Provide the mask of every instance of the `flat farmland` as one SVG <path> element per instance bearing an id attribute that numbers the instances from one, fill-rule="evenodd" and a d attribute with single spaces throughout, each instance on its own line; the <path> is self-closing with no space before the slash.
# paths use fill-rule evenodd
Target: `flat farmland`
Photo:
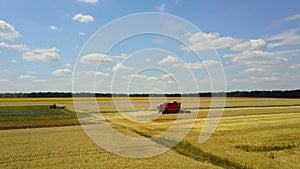
<path id="1" fill-rule="evenodd" d="M 223 116 L 216 130 L 207 142 L 199 144 L 199 136 L 207 117 L 211 103 L 211 98 L 206 97 L 201 99 L 185 98 L 182 107 L 198 114 L 195 122 L 187 136 L 176 146 L 169 151 L 160 155 L 143 159 L 135 159 L 117 156 L 106 151 L 94 143 L 84 132 L 77 120 L 72 98 L 10 99 L 0 99 L 0 131 L 1 135 L 0 142 L 1 146 L 0 153 L 0 168 L 300 168 L 300 99 L 250 98 L 226 98 Z M 99 98 L 95 100 L 91 98 L 81 98 L 76 100 L 80 107 L 79 111 L 95 113 L 102 112 L 106 121 L 118 131 L 132 137 L 144 137 L 155 136 L 165 131 L 176 121 L 179 116 L 187 116 L 185 120 L 180 123 L 181 128 L 194 121 L 189 119 L 189 114 L 178 115 L 174 114 L 160 115 L 155 110 L 157 104 L 169 100 L 183 101 L 183 98 L 151 98 Z M 53 112 L 45 111 L 49 105 L 54 104 L 68 107 L 62 112 Z M 131 117 L 146 122 L 140 123 L 124 117 L 118 110 L 122 111 Z M 89 100 L 93 100 L 97 108 L 88 106 Z M 221 102 L 223 98 L 213 98 Z M 220 109 L 220 107 L 214 107 L 211 109 Z"/>
<path id="2" fill-rule="evenodd" d="M 89 138 L 84 132 L 80 126 L 72 126 L 70 127 L 63 127 L 41 128 L 30 129 L 8 130 L 4 130 L 0 131 L 1 135 L 0 142 L 1 142 L 0 157 L 0 168 L 6 169 L 13 168 L 92 168 L 219 168 L 213 165 L 198 161 L 192 159 L 178 154 L 174 150 L 161 155 L 144 159 L 135 159 L 117 156 L 105 151 L 95 144 Z"/>

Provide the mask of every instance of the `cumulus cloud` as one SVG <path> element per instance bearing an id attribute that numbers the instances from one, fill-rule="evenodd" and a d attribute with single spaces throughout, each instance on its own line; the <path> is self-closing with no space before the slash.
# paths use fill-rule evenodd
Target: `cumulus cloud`
<path id="1" fill-rule="evenodd" d="M 21 75 L 17 78 L 19 79 L 26 80 L 30 80 L 32 82 L 36 83 L 47 82 L 47 80 L 38 78 L 38 77 L 31 75 Z"/>
<path id="2" fill-rule="evenodd" d="M 175 76 L 174 74 L 164 74 L 160 77 L 163 79 L 171 78 Z"/>
<path id="3" fill-rule="evenodd" d="M 158 80 L 158 77 L 150 76 L 145 79 L 151 81 L 154 80 Z"/>
<path id="4" fill-rule="evenodd" d="M 169 84 L 175 84 L 175 82 L 170 80 L 166 82 Z"/>
<path id="5" fill-rule="evenodd" d="M 280 64 L 285 63 L 289 60 L 285 56 L 286 54 L 290 52 L 291 51 L 286 51 L 284 52 L 280 51 L 276 52 L 258 51 L 242 51 L 244 52 L 233 54 L 225 54 L 224 57 L 227 58 L 231 58 L 231 62 L 232 61 L 239 64 L 246 65 L 251 67 L 255 67 L 259 66 L 260 67 L 265 66 L 276 65 Z"/>
<path id="6" fill-rule="evenodd" d="M 272 48 L 280 46 L 295 45 L 300 44 L 300 38 L 299 29 L 291 29 L 284 32 L 280 33 L 279 34 L 270 36 L 265 39 L 272 42 L 267 46 L 270 48 Z"/>
<path id="7" fill-rule="evenodd" d="M 295 69 L 300 69 L 300 64 L 293 64 L 295 65 L 291 65 L 290 68 Z"/>
<path id="8" fill-rule="evenodd" d="M 57 48 L 53 47 L 52 48 L 46 49 L 34 49 L 23 54 L 22 58 L 28 61 L 40 61 L 45 62 L 54 61 L 58 61 L 60 58 L 59 52 Z"/>
<path id="9" fill-rule="evenodd" d="M 267 48 L 267 43 L 264 39 L 260 39 L 244 40 L 238 38 L 222 36 L 218 33 L 217 32 L 209 33 L 197 32 L 193 34 L 189 32 L 185 34 L 186 39 L 187 37 L 188 42 L 188 46 L 185 46 L 181 47 L 182 50 L 189 51 L 192 49 L 196 51 L 202 51 L 216 49 L 214 50 L 223 49 L 229 49 L 235 51 L 245 51 L 262 50 Z"/>
<path id="10" fill-rule="evenodd" d="M 274 81 L 279 80 L 279 78 L 275 76 L 267 76 L 263 77 L 251 77 L 251 80 L 260 81 Z"/>
<path id="11" fill-rule="evenodd" d="M 134 78 L 141 79 L 147 78 L 148 77 L 143 75 L 137 74 L 133 74 L 129 75 L 130 78 Z"/>
<path id="12" fill-rule="evenodd" d="M 173 66 L 178 67 L 187 67 L 191 69 L 205 69 L 203 68 L 213 66 L 218 64 L 220 63 L 216 60 L 205 60 L 201 62 L 197 61 L 199 62 L 189 62 L 182 64 L 176 64 Z"/>
<path id="13" fill-rule="evenodd" d="M 98 71 L 88 71 L 85 73 L 89 76 L 97 76 L 108 77 L 109 75 L 109 73 L 105 73 Z"/>
<path id="14" fill-rule="evenodd" d="M 246 69 L 243 71 L 247 73 L 260 72 L 265 72 L 266 70 L 262 68 L 248 68 L 250 69 Z"/>
<path id="15" fill-rule="evenodd" d="M 98 53 L 93 53 L 85 55 L 80 58 L 80 63 L 89 64 L 97 64 L 105 62 L 113 62 L 114 60 L 110 57 L 106 55 Z"/>
<path id="16" fill-rule="evenodd" d="M 249 40 L 235 45 L 230 48 L 231 50 L 240 51 L 249 51 L 258 50 L 262 50 L 267 48 L 267 43 L 262 39 L 258 39 L 254 40 Z"/>
<path id="17" fill-rule="evenodd" d="M 3 69 L 5 70 L 0 70 L 0 72 L 4 74 L 8 74 L 12 73 L 12 71 L 7 69 Z"/>
<path id="18" fill-rule="evenodd" d="M 9 44 L 2 42 L 0 42 L 0 47 L 14 49 L 22 51 L 24 51 L 28 50 L 27 46 L 24 44 Z"/>
<path id="19" fill-rule="evenodd" d="M 214 60 L 205 60 L 201 62 L 187 63 L 185 63 L 186 66 L 191 69 L 204 69 L 206 67 L 215 65 L 219 63 L 218 61 Z"/>
<path id="20" fill-rule="evenodd" d="M 117 63 L 114 67 L 113 65 L 112 71 L 114 72 L 122 70 L 131 70 L 133 69 L 120 63 Z"/>
<path id="21" fill-rule="evenodd" d="M 74 15 L 72 19 L 72 20 L 77 21 L 82 23 L 86 23 L 93 22 L 94 21 L 94 17 L 90 15 L 85 15 L 81 13 L 77 13 L 79 14 Z"/>
<path id="22" fill-rule="evenodd" d="M 52 74 L 57 76 L 62 75 L 68 75 L 73 73 L 72 70 L 68 69 L 69 68 L 65 68 L 63 69 L 58 69 L 52 72 Z"/>
<path id="23" fill-rule="evenodd" d="M 87 3 L 94 4 L 98 3 L 98 0 L 79 0 L 77 1 Z"/>
<path id="24" fill-rule="evenodd" d="M 150 81 L 154 80 L 158 80 L 160 78 L 153 76 L 149 76 L 137 74 L 132 74 L 128 76 L 131 78 L 133 78 L 146 80 Z"/>
<path id="25" fill-rule="evenodd" d="M 186 39 L 187 38 L 189 44 L 188 46 L 184 46 L 180 49 L 187 51 L 191 51 L 189 50 L 192 49 L 196 51 L 199 51 L 217 49 L 231 48 L 236 45 L 242 42 L 241 41 L 241 40 L 236 38 L 230 37 L 222 37 L 219 33 L 213 32 L 215 33 L 209 33 L 197 32 L 193 34 L 189 32 L 185 34 Z"/>
<path id="26" fill-rule="evenodd" d="M 17 31 L 16 31 L 14 27 L 6 22 L 2 20 L 0 20 L 0 40 L 8 40 L 12 41 L 20 37 L 22 35 Z"/>
<path id="27" fill-rule="evenodd" d="M 10 82 L 9 81 L 8 79 L 4 79 L 0 78 L 0 83 Z"/>
<path id="28" fill-rule="evenodd" d="M 206 67 L 213 66 L 218 64 L 220 63 L 216 60 L 204 60 L 202 61 L 202 65 L 204 65 Z"/>
<path id="29" fill-rule="evenodd" d="M 72 65 L 67 63 L 65 64 L 64 65 L 64 66 L 69 68 L 73 66 Z"/>
<path id="30" fill-rule="evenodd" d="M 162 59 L 159 63 L 159 65 L 163 65 L 167 64 L 178 63 L 180 60 L 177 58 L 171 55 L 168 55 L 166 58 Z"/>
<path id="31" fill-rule="evenodd" d="M 57 31 L 62 31 L 62 29 L 60 29 L 53 25 L 50 25 L 49 28 L 50 30 Z"/>
<path id="32" fill-rule="evenodd" d="M 82 36 L 86 34 L 85 32 L 79 32 L 78 34 Z"/>
<path id="33" fill-rule="evenodd" d="M 28 75 L 21 75 L 17 78 L 22 79 L 36 79 L 36 76 Z"/>
<path id="34" fill-rule="evenodd" d="M 115 60 L 119 59 L 123 60 L 127 58 L 128 58 L 129 55 L 124 53 L 121 53 L 121 54 L 113 56 L 109 56 L 111 57 Z"/>
<path id="35" fill-rule="evenodd" d="M 13 59 L 10 60 L 11 63 L 17 63 L 17 60 L 13 58 Z"/>

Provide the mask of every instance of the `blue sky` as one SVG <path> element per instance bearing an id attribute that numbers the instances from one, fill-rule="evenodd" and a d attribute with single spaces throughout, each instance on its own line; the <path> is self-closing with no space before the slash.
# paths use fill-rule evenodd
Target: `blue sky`
<path id="1" fill-rule="evenodd" d="M 142 1 L 124 0 L 120 1 L 112 0 L 54 0 L 50 1 L 30 0 L 12 0 L 8 1 L 2 0 L 0 4 L 0 92 L 64 91 L 72 91 L 72 83 L 77 80 L 86 82 L 94 85 L 93 91 L 100 92 L 142 93 L 160 92 L 167 93 L 207 91 L 215 91 L 212 85 L 214 76 L 210 76 L 208 72 L 214 72 L 214 68 L 223 68 L 226 79 L 226 90 L 230 91 L 239 90 L 258 90 L 291 89 L 299 88 L 300 76 L 300 2 L 295 0 L 281 1 L 273 1 L 269 0 L 261 1 L 222 1 L 172 0 L 164 1 L 160 0 Z M 93 39 L 92 35 L 100 29 L 118 18 L 137 13 L 154 12 L 171 14 L 182 18 L 199 28 L 199 32 L 185 30 L 178 25 L 178 29 L 182 29 L 180 36 L 188 43 L 184 45 L 167 37 L 152 34 L 130 37 L 113 47 L 108 54 L 84 49 L 84 45 L 89 43 L 88 39 Z M 89 70 L 91 63 L 100 61 L 106 59 L 105 63 L 99 65 L 94 69 Z M 92 91 L 89 87 L 82 83 L 78 91 Z M 200 60 L 195 59 L 195 54 L 189 48 L 204 55 Z M 213 53 L 202 54 L 213 49 L 216 51 L 219 58 Z M 139 23 L 126 23 L 135 28 Z M 203 44 L 203 39 L 209 42 L 210 46 Z M 86 66 L 79 71 L 80 65 Z M 101 44 L 97 44 L 96 48 L 101 48 Z M 124 31 L 122 27 L 115 30 Z"/>

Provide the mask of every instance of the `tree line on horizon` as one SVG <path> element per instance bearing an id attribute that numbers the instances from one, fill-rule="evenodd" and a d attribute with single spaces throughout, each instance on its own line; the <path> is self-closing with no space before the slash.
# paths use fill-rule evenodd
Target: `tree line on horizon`
<path id="1" fill-rule="evenodd" d="M 220 96 L 225 97 L 223 96 L 230 97 L 258 97 L 281 98 L 300 98 L 300 89 L 296 89 L 298 90 L 287 90 L 281 91 L 283 90 L 261 91 L 256 90 L 254 91 L 244 91 L 222 92 L 209 92 L 191 93 L 181 94 L 177 93 L 171 94 L 123 94 L 101 93 L 85 93 L 59 92 L 42 92 L 20 93 L 0 93 L 0 98 L 40 98 L 63 97 L 182 97 L 203 97 Z"/>

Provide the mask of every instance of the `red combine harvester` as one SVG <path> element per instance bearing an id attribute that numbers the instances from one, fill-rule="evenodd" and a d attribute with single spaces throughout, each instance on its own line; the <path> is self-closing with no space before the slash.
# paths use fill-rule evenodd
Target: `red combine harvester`
<path id="1" fill-rule="evenodd" d="M 184 113 L 191 113 L 191 111 L 181 110 L 180 111 L 181 107 L 181 103 L 174 101 L 172 102 L 174 103 L 165 103 L 157 105 L 157 108 L 159 112 L 162 112 L 162 114 L 169 114 Z"/>

